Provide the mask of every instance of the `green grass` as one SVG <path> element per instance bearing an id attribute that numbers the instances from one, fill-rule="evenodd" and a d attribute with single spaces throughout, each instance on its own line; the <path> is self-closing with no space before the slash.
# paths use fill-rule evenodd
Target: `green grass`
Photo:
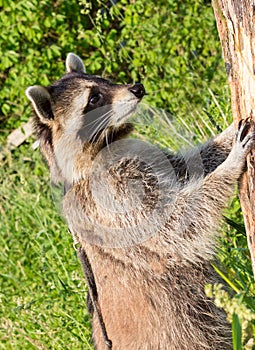
<path id="1" fill-rule="evenodd" d="M 92 349 L 90 319 L 86 310 L 86 288 L 82 271 L 72 244 L 72 239 L 68 232 L 65 224 L 60 217 L 51 198 L 48 171 L 42 161 L 38 151 L 31 151 L 31 144 L 26 144 L 8 156 L 1 166 L 0 175 L 1 180 L 0 209 L 1 216 L 0 229 L 1 234 L 0 239 L 1 250 L 0 261 L 1 268 L 0 275 L 0 349 Z"/>

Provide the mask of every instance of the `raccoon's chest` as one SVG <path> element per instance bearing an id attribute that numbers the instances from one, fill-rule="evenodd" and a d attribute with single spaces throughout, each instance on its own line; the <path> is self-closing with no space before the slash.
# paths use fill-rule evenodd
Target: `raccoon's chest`
<path id="1" fill-rule="evenodd" d="M 85 240 L 91 243 L 112 247 L 119 247 L 128 246 L 142 242 L 154 233 L 155 222 L 159 221 L 156 217 L 162 213 L 156 209 L 161 201 L 159 187 L 157 179 L 139 163 L 133 160 L 122 160 L 122 161 L 107 168 L 106 169 L 102 163 L 94 164 L 87 174 L 85 179 L 81 180 L 70 189 L 64 199 L 64 213 L 72 229 Z"/>

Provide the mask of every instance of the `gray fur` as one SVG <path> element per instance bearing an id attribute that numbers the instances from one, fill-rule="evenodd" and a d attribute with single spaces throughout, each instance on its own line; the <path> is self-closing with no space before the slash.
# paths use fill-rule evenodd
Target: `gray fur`
<path id="1" fill-rule="evenodd" d="M 69 53 L 67 56 L 66 63 L 66 67 L 67 73 L 74 72 L 78 72 L 85 73 L 85 68 L 83 63 L 79 56 L 73 53 Z"/>
<path id="2" fill-rule="evenodd" d="M 47 90 L 43 87 L 39 86 L 31 86 L 26 90 L 26 94 L 29 99 L 32 103 L 34 108 L 35 109 L 38 116 L 41 120 L 42 122 L 47 124 L 52 118 L 53 120 L 53 116 L 51 108 L 51 102 L 50 95 Z"/>
<path id="3" fill-rule="evenodd" d="M 63 200 L 63 211 L 71 231 L 77 235 L 88 256 L 97 285 L 98 299 L 108 335 L 112 341 L 114 350 L 212 350 L 231 350 L 231 330 L 224 312 L 216 308 L 214 304 L 204 293 L 205 283 L 217 283 L 220 279 L 210 264 L 214 259 L 217 231 L 222 212 L 244 167 L 247 154 L 254 145 L 254 131 L 249 131 L 249 122 L 242 122 L 234 142 L 234 130 L 233 125 L 219 136 L 185 155 L 166 154 L 158 163 L 156 158 L 148 165 L 140 160 L 139 155 L 146 153 L 146 145 L 134 147 L 139 157 L 128 156 L 132 150 L 131 144 L 116 161 L 108 160 L 102 151 L 107 144 L 110 152 L 118 140 L 122 141 L 130 130 L 130 126 L 124 122 L 116 124 L 118 112 L 116 105 L 123 101 L 127 104 L 127 113 L 121 106 L 121 115 L 127 115 L 139 101 L 128 91 L 130 85 L 115 85 L 95 77 L 70 73 L 48 88 L 54 120 L 50 125 L 39 117 L 35 117 L 35 124 L 42 151 L 48 161 L 53 177 L 56 172 L 66 182 L 68 190 Z M 88 99 L 92 84 L 109 97 L 107 101 L 112 113 L 97 137 L 89 141 L 78 137 L 80 128 L 86 128 L 86 115 L 81 114 L 85 107 L 84 98 Z M 93 315 L 93 336 L 97 350 L 104 350 L 105 346 L 97 318 Z M 111 234 L 122 237 L 124 243 L 115 247 L 107 240 Z M 28 94 L 37 113 L 39 109 L 33 94 Z M 192 165 L 200 158 L 203 170 Z M 108 201 L 109 205 L 101 206 L 107 196 Z M 139 184 L 133 189 L 129 182 Z M 160 169 L 162 163 L 169 164 L 169 171 L 165 165 Z M 142 196 L 138 190 L 142 184 Z M 108 135 L 112 135 L 110 146 Z M 125 232 L 129 238 L 125 243 Z M 154 165 L 158 170 L 155 176 Z M 155 155 L 148 146 L 148 151 Z"/>

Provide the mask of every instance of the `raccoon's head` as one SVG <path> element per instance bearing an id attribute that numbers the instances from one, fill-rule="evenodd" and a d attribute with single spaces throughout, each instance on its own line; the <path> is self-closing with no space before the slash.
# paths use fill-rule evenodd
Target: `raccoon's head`
<path id="1" fill-rule="evenodd" d="M 94 156 L 106 145 L 130 133 L 132 126 L 126 122 L 146 92 L 143 85 L 139 83 L 132 85 L 115 84 L 110 81 L 100 77 L 86 74 L 83 63 L 80 58 L 73 53 L 69 53 L 66 60 L 66 74 L 59 80 L 47 87 L 37 86 L 31 86 L 26 90 L 26 94 L 32 104 L 36 114 L 34 120 L 35 128 L 40 144 L 41 150 L 47 160 L 50 167 L 52 178 L 60 177 L 71 183 L 82 177 L 81 173 L 85 154 L 90 152 L 90 156 Z"/>

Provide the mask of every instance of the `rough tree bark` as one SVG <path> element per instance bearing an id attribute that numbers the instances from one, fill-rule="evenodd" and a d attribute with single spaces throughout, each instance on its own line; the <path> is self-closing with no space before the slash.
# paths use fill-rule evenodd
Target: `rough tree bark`
<path id="1" fill-rule="evenodd" d="M 237 124 L 240 119 L 244 119 L 249 117 L 255 121 L 255 0 L 213 0 L 212 2 L 223 52 L 227 74 L 231 92 L 231 99 L 234 122 Z M 247 157 L 247 170 L 240 181 L 239 186 L 239 195 L 245 223 L 248 243 L 251 255 L 253 271 L 255 278 L 255 173 L 254 152 Z"/>

